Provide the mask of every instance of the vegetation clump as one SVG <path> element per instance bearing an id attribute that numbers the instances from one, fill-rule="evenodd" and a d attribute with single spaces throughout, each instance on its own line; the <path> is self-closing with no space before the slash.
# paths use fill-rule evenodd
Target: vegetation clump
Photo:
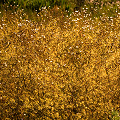
<path id="1" fill-rule="evenodd" d="M 24 119 L 22 120 L 31 119 L 40 120 L 46 119 L 51 120 L 55 119 L 62 120 L 66 119 L 75 120 L 79 119 L 88 120 L 96 120 L 119 119 L 120 106 L 120 100 L 119 63 L 119 45 L 120 47 L 119 39 L 120 34 L 119 29 L 120 13 L 116 11 L 116 17 L 110 17 L 105 13 L 99 18 L 95 17 L 92 20 L 92 13 L 87 14 L 87 7 L 85 5 L 81 12 L 77 11 L 73 12 L 68 16 L 67 14 L 63 13 L 61 9 L 58 9 L 58 11 L 54 12 L 55 6 L 53 10 L 43 9 L 41 12 L 34 14 L 34 18 L 30 20 L 28 15 L 23 10 L 19 9 L 16 11 L 5 10 L 0 12 L 1 16 L 0 23 L 0 65 L 1 73 L 0 77 L 1 91 L 1 98 L 0 96 L 1 104 L 0 108 L 1 110 L 1 119 Z"/>

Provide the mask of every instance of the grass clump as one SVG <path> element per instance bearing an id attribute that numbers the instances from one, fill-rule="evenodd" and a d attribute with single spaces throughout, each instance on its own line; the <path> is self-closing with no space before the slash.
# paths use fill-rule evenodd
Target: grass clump
<path id="1" fill-rule="evenodd" d="M 112 110 L 112 112 L 110 120 L 119 120 L 120 118 L 119 112 L 114 110 Z"/>
<path id="2" fill-rule="evenodd" d="M 118 115 L 110 113 L 113 108 L 119 112 L 120 99 L 119 92 L 120 94 L 119 86 L 120 88 L 119 79 L 119 35 L 120 37 L 119 28 L 119 13 L 117 13 L 117 17 L 108 19 L 107 13 L 99 19 L 95 17 L 94 21 L 89 14 L 87 16 L 85 11 L 77 12 L 73 12 L 70 16 L 66 15 L 66 16 L 59 11 L 55 13 L 46 9 L 35 16 L 33 20 L 29 20 L 28 15 L 23 12 L 23 10 L 19 10 L 16 12 L 2 11 L 2 16 L 0 20 L 0 57 L 1 71 L 0 84 L 2 85 L 1 94 L 1 119 L 45 119 L 72 119 L 79 119 L 98 120 L 102 119 L 105 120 L 110 118 L 114 119 Z"/>
<path id="3" fill-rule="evenodd" d="M 50 8 L 48 7 L 53 8 L 55 6 L 56 6 L 60 7 L 61 5 L 61 9 L 64 10 L 69 10 L 70 6 L 71 8 L 71 3 L 69 1 L 65 0 L 4 0 L 6 1 L 1 1 L 0 3 L 1 7 L 5 5 L 9 6 L 13 6 L 16 7 L 17 5 L 17 8 L 29 10 L 35 11 L 35 9 L 38 13 L 39 12 L 46 7 L 46 8 Z"/>

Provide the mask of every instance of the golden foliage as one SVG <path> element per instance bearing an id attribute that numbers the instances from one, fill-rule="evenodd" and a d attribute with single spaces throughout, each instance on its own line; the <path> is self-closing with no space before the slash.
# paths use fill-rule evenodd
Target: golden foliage
<path id="1" fill-rule="evenodd" d="M 97 20 L 91 21 L 76 13 L 72 14 L 70 18 L 65 18 L 66 22 L 63 23 L 64 19 L 63 15 L 63 21 L 59 22 L 61 20 L 61 16 L 53 19 L 51 17 L 48 23 L 42 21 L 41 23 L 25 20 L 20 19 L 18 14 L 5 13 L 0 21 L 0 40 L 1 38 L 0 45 L 1 46 L 0 50 L 1 78 L 0 76 L 2 88 L 1 93 L 2 94 L 1 98 L 2 119 L 36 119 L 48 119 L 46 120 L 56 119 L 60 120 L 65 119 L 73 119 L 77 120 L 82 119 L 90 120 L 95 119 L 107 119 L 110 112 L 113 108 L 119 110 L 120 100 L 120 96 L 119 69 L 119 42 L 118 38 L 120 34 L 119 31 L 118 18 L 114 18 L 114 24 L 112 32 L 111 31 L 112 27 L 109 21 L 104 24 L 104 22 Z"/>

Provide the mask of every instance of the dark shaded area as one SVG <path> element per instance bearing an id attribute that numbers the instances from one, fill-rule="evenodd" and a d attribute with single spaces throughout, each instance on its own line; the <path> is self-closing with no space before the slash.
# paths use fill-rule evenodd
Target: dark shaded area
<path id="1" fill-rule="evenodd" d="M 86 0 L 76 0 L 77 7 L 78 6 L 80 7 L 84 5 L 85 1 Z"/>
<path id="2" fill-rule="evenodd" d="M 4 4 L 4 0 L 1 0 L 0 3 L 1 5 L 1 3 Z"/>

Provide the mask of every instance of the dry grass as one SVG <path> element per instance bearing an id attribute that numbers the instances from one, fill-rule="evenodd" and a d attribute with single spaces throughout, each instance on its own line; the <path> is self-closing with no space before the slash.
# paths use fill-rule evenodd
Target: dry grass
<path id="1" fill-rule="evenodd" d="M 56 119 L 60 120 L 64 119 L 77 120 L 95 120 L 99 119 L 100 120 L 107 119 L 112 109 L 119 110 L 120 106 L 120 92 L 119 69 L 120 71 L 119 60 L 120 35 L 119 28 L 120 18 L 119 13 L 117 18 L 110 18 L 110 22 L 105 14 L 101 20 L 98 19 L 92 20 L 88 14 L 85 18 L 84 10 L 82 13 L 72 13 L 69 18 L 62 15 L 60 15 L 57 17 L 53 18 L 49 11 L 44 10 L 44 15 L 40 14 L 36 19 L 45 18 L 38 22 L 26 20 L 28 16 L 24 14 L 24 19 L 20 19 L 23 17 L 23 13 L 16 13 L 4 12 L 1 20 L 0 18 L 0 64 L 1 74 L 0 76 L 2 88 L 1 91 L 2 95 L 0 98 L 2 102 L 1 107 L 1 115 L 2 119 L 30 119 L 49 119 Z M 53 13 L 57 15 L 59 13 Z"/>

